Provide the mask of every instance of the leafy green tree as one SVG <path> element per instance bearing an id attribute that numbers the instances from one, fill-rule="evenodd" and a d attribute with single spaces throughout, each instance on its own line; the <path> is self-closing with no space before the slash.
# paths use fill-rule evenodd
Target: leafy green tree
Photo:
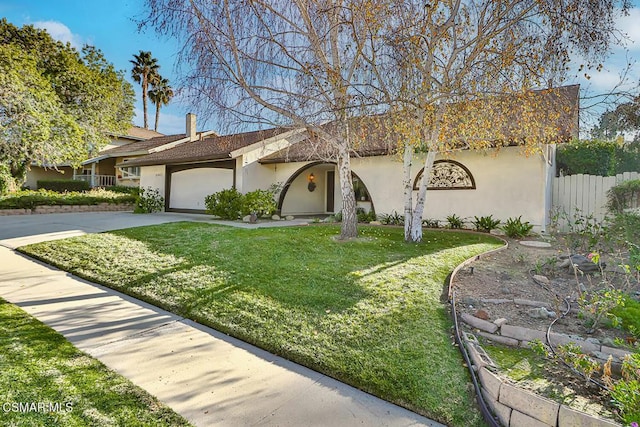
<path id="1" fill-rule="evenodd" d="M 100 51 L 93 47 L 85 47 L 81 54 L 72 47 L 56 41 L 45 31 L 29 26 L 18 28 L 2 19 L 0 23 L 0 162 L 8 167 L 11 175 L 19 184 L 30 164 L 45 165 L 68 163 L 76 166 L 92 152 L 109 142 L 108 133 L 124 133 L 130 124 L 133 114 L 133 91 L 131 85 L 105 59 Z"/>
<path id="2" fill-rule="evenodd" d="M 593 128 L 591 132 L 593 138 L 598 138 L 612 140 L 617 138 L 622 133 L 627 133 L 631 134 L 636 142 L 640 141 L 640 96 L 636 96 L 632 101 L 619 104 L 615 109 L 604 112 L 600 117 L 598 125 Z"/>
<path id="3" fill-rule="evenodd" d="M 157 62 L 157 59 L 153 57 L 150 51 L 144 51 L 140 50 L 138 54 L 134 54 L 134 60 L 129 61 L 133 64 L 131 75 L 134 81 L 141 84 L 144 120 L 144 128 L 148 130 L 148 109 L 147 104 L 148 88 L 151 83 L 159 78 L 158 70 L 160 66 Z"/>
<path id="4" fill-rule="evenodd" d="M 152 89 L 147 93 L 150 99 L 154 104 L 156 108 L 155 117 L 155 123 L 154 130 L 157 131 L 158 129 L 159 115 L 161 106 L 166 105 L 170 102 L 174 95 L 173 89 L 169 84 L 169 80 L 158 75 L 158 78 L 152 82 Z"/>

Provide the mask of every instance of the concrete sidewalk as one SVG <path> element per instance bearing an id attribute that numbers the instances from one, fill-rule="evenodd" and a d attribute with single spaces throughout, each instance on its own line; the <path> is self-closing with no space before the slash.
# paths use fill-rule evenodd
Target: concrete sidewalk
<path id="1" fill-rule="evenodd" d="M 12 251 L 16 244 L 25 241 L 42 241 L 62 233 L 79 234 L 138 225 L 142 222 L 157 223 L 186 219 L 186 216 L 162 214 L 154 217 L 118 215 L 120 222 L 96 221 L 97 216 L 87 213 L 38 215 L 27 224 L 0 217 L 0 251 L 0 296 L 17 305 L 61 333 L 78 348 L 90 354 L 160 399 L 197 426 L 284 425 L 299 426 L 332 425 L 340 426 L 365 425 L 407 426 L 412 425 L 440 425 L 421 416 L 223 334 L 112 290 L 83 280 Z M 75 215 L 65 219 L 60 215 Z"/>

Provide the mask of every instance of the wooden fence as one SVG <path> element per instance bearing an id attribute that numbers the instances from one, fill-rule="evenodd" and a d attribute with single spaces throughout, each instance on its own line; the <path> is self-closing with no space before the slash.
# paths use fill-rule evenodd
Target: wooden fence
<path id="1" fill-rule="evenodd" d="M 607 191 L 612 187 L 627 180 L 640 179 L 640 173 L 636 172 L 626 172 L 615 176 L 607 177 L 581 174 L 554 178 L 552 185 L 552 196 L 554 212 L 566 212 L 570 218 L 578 211 L 586 215 L 592 214 L 597 220 L 603 220 L 607 212 L 606 206 L 607 200 Z M 560 220 L 558 225 L 561 230 L 566 230 L 566 221 Z"/>

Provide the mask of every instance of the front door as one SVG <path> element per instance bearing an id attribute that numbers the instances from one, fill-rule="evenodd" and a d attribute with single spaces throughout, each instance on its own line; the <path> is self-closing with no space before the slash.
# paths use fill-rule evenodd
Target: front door
<path id="1" fill-rule="evenodd" d="M 335 191 L 335 171 L 329 169 L 326 173 L 326 212 L 330 213 L 334 213 Z"/>

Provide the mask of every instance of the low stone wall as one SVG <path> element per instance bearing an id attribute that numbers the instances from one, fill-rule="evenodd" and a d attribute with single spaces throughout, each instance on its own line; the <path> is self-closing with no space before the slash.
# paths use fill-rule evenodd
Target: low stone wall
<path id="1" fill-rule="evenodd" d="M 482 394 L 486 403 L 502 425 L 506 427 L 599 427 L 622 426 L 612 421 L 600 418 L 575 410 L 529 391 L 517 387 L 495 374 L 497 367 L 481 346 L 476 337 L 470 333 L 463 333 L 463 340 L 473 364 L 473 369 L 477 372 L 480 382 Z M 507 325 L 502 318 L 493 323 L 464 314 L 460 318 L 467 324 L 479 330 L 477 334 L 493 341 L 509 345 L 527 346 L 529 342 L 538 339 L 545 342 L 545 333 L 523 327 Z M 603 357 L 608 358 L 609 353 L 618 363 L 627 352 L 601 345 L 575 337 L 551 333 L 551 340 L 554 345 L 572 342 L 582 347 L 584 351 L 589 352 L 599 358 Z"/>
<path id="2" fill-rule="evenodd" d="M 493 322 L 480 319 L 466 313 L 462 313 L 460 317 L 463 322 L 472 327 L 478 330 L 478 335 L 482 336 L 492 341 L 506 345 L 515 346 L 527 347 L 531 341 L 539 340 L 546 343 L 546 333 L 541 331 L 531 329 L 507 324 L 505 319 L 498 319 Z M 578 345 L 583 351 L 598 359 L 604 364 L 611 354 L 613 360 L 613 365 L 620 365 L 623 359 L 629 352 L 622 349 L 610 347 L 602 344 L 595 338 L 590 338 L 584 339 L 580 337 L 551 332 L 549 336 L 550 344 L 554 347 L 571 343 Z"/>
<path id="3" fill-rule="evenodd" d="M 62 205 L 38 206 L 33 209 L 0 209 L 0 216 L 17 215 L 43 214 L 58 213 L 87 212 L 123 211 L 133 211 L 134 207 L 133 204 L 120 204 L 100 203 L 96 205 Z"/>

